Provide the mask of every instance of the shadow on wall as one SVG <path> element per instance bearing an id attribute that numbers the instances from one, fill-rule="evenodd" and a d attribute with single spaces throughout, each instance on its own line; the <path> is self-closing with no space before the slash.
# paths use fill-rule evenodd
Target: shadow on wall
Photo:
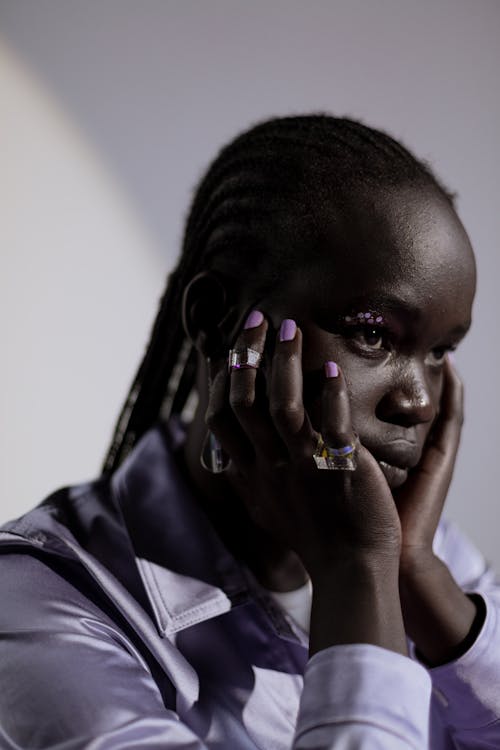
<path id="1" fill-rule="evenodd" d="M 432 9 L 431 20 L 428 9 L 387 0 L 367 4 L 364 0 L 319 0 L 311 6 L 296 0 L 257 1 L 251 4 L 220 0 L 209 2 L 150 0 L 144 4 L 113 0 L 98 5 L 81 1 L 46 0 L 42 3 L 3 3 L 0 7 L 1 30 L 9 45 L 49 88 L 126 191 L 159 248 L 177 252 L 191 191 L 216 149 L 243 128 L 263 117 L 300 111 L 328 110 L 360 117 L 367 115 L 370 125 L 389 126 L 396 138 L 412 134 L 415 148 L 435 135 L 436 123 L 453 121 L 455 98 L 447 82 L 454 74 L 455 50 L 468 39 L 474 42 L 487 20 L 481 18 L 482 6 L 473 13 L 452 0 L 445 0 Z M 421 98 L 433 101 L 432 119 L 422 106 Z M 460 75 L 467 89 L 467 71 L 460 66 Z M 426 39 L 426 55 L 423 59 L 420 38 Z M 454 3 L 454 18 L 449 17 L 449 2 Z M 478 23 L 470 25 L 473 14 Z"/>
<path id="2" fill-rule="evenodd" d="M 175 256 L 180 248 L 182 228 L 192 189 L 217 147 L 259 115 L 253 102 L 247 101 L 249 117 L 242 120 L 242 102 L 238 105 L 228 94 L 230 86 L 247 92 L 255 74 L 249 64 L 247 83 L 245 65 L 238 69 L 238 82 L 233 79 L 234 72 L 227 63 L 246 34 L 240 12 L 229 4 L 229 13 L 214 13 L 214 4 L 187 4 L 181 9 L 173 3 L 149 1 L 145 10 L 143 5 L 110 1 L 97 6 L 83 2 L 62 3 L 58 0 L 47 0 L 43 3 L 6 3 L 0 10 L 2 34 L 11 48 L 52 93 L 98 154 L 99 158 L 128 194 L 148 231 L 153 235 L 155 247 L 166 250 L 169 256 Z M 225 28 L 235 31 L 233 43 L 229 35 L 224 45 L 217 44 L 217 38 Z M 253 38 L 259 37 L 261 17 L 255 12 Z M 269 114 L 278 110 L 275 96 L 269 99 Z M 261 100 L 266 81 L 259 81 Z M 222 15 L 227 26 L 219 28 Z M 206 56 L 200 46 L 205 42 Z M 249 46 L 249 56 L 256 51 Z"/>
<path id="3" fill-rule="evenodd" d="M 151 15 L 136 7 L 120 15 L 113 3 L 100 4 L 98 13 L 94 6 L 83 3 L 48 3 L 5 4 L 0 11 L 2 33 L 8 44 L 49 90 L 98 153 L 100 159 L 125 189 L 155 240 L 155 246 L 173 251 L 172 240 L 178 242 L 181 221 L 188 196 L 183 196 L 183 206 L 174 204 L 181 198 L 176 182 L 187 179 L 181 162 L 171 158 L 188 141 L 197 142 L 197 133 L 189 134 L 189 120 L 186 116 L 186 106 L 174 101 L 168 90 L 171 72 L 166 76 L 162 59 L 165 25 L 162 12 L 157 12 L 159 23 L 151 23 Z M 182 67 L 182 44 L 174 54 Z M 172 216 L 178 216 L 179 226 L 172 228 Z M 194 132 L 200 123 L 193 123 Z"/>

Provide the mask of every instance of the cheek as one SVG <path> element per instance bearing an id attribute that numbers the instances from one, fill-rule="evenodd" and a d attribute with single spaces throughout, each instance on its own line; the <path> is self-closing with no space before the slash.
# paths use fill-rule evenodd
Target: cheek
<path id="1" fill-rule="evenodd" d="M 353 363 L 347 357 L 343 369 L 347 383 L 350 399 L 352 420 L 354 428 L 360 435 L 363 431 L 363 426 L 375 417 L 377 404 L 384 392 L 384 383 L 380 375 L 380 369 L 360 362 L 359 359 Z"/>

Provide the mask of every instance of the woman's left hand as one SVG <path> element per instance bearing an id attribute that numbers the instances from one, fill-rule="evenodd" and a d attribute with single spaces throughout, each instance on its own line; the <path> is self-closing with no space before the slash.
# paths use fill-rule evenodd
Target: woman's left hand
<path id="1" fill-rule="evenodd" d="M 415 574 L 426 569 L 433 558 L 432 544 L 451 481 L 460 439 L 463 417 L 463 385 L 448 357 L 444 365 L 444 382 L 439 414 L 426 443 L 421 460 L 402 487 L 393 493 L 401 522 L 402 534 L 402 542 L 400 572 L 402 576 Z"/>
<path id="2" fill-rule="evenodd" d="M 444 366 L 444 383 L 439 414 L 426 443 L 421 460 L 402 487 L 393 493 L 401 522 L 402 540 L 399 574 L 400 597 L 406 631 L 429 666 L 437 666 L 457 658 L 472 644 L 473 622 L 477 633 L 482 624 L 477 615 L 484 616 L 456 582 L 445 563 L 434 554 L 432 545 L 451 481 L 463 423 L 463 385 L 448 358 Z"/>

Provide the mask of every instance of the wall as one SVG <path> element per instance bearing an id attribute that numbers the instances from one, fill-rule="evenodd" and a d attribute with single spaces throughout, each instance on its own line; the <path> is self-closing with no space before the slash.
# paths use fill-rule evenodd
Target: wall
<path id="1" fill-rule="evenodd" d="M 146 1 L 4 0 L 0 4 L 0 128 L 1 277 L 0 312 L 3 359 L 0 375 L 2 405 L 0 521 L 21 513 L 55 487 L 93 477 L 98 469 L 116 416 L 147 338 L 164 279 L 178 252 L 182 223 L 194 184 L 218 147 L 248 124 L 267 116 L 322 109 L 361 118 L 401 138 L 419 155 L 430 159 L 443 179 L 460 193 L 459 210 L 478 254 L 479 286 L 473 330 L 457 357 L 467 388 L 467 415 L 459 462 L 448 505 L 448 514 L 457 519 L 500 570 L 500 551 L 497 544 L 497 426 L 500 422 L 498 322 L 498 213 L 499 136 L 500 4 L 494 0 L 316 0 L 312 3 L 283 0 Z"/>

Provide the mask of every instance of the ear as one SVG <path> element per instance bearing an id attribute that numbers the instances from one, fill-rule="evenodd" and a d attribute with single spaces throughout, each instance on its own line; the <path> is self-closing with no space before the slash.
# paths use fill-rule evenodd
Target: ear
<path id="1" fill-rule="evenodd" d="M 184 290 L 182 305 L 182 316 L 184 329 L 198 351 L 206 356 L 214 356 L 224 345 L 227 335 L 224 323 L 233 309 L 228 302 L 228 296 L 226 288 L 222 280 L 209 271 L 204 271 L 193 278 Z"/>

